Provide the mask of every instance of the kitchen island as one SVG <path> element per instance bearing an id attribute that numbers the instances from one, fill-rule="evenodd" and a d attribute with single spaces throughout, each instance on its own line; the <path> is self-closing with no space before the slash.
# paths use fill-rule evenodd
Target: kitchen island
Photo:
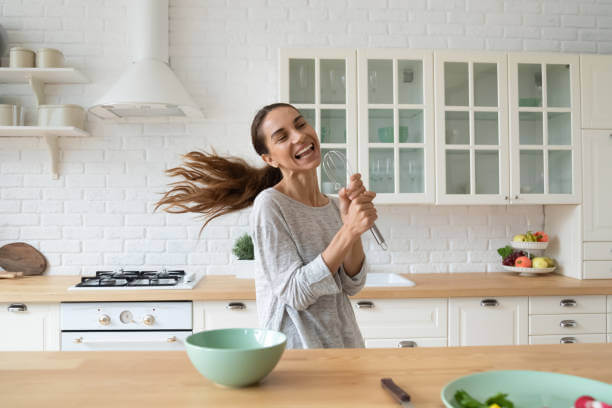
<path id="1" fill-rule="evenodd" d="M 390 377 L 410 394 L 416 408 L 442 408 L 440 392 L 444 385 L 460 376 L 488 370 L 513 369 L 549 371 L 580 376 L 612 384 L 612 344 L 574 344 L 565 345 L 466 347 L 403 349 L 357 349 L 287 350 L 273 372 L 258 386 L 241 389 L 230 389 L 217 386 L 201 376 L 191 364 L 185 352 L 22 352 L 0 353 L 0 406 L 8 407 L 151 407 L 399 407 L 380 385 L 380 378 Z"/>

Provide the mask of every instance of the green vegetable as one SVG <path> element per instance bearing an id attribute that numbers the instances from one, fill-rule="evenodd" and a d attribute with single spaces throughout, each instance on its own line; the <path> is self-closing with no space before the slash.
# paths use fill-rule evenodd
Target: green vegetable
<path id="1" fill-rule="evenodd" d="M 514 404 L 506 398 L 509 394 L 499 393 L 486 400 L 486 405 L 489 406 L 493 404 L 496 404 L 503 408 L 514 408 Z"/>
<path id="2" fill-rule="evenodd" d="M 511 246 L 507 245 L 507 246 L 498 249 L 497 251 L 500 256 L 502 256 L 502 259 L 506 259 L 505 258 L 513 253 L 513 250 Z"/>
<path id="3" fill-rule="evenodd" d="M 455 394 L 454 398 L 462 408 L 487 408 L 491 405 L 496 404 L 503 408 L 514 408 L 514 404 L 506 398 L 509 394 L 499 393 L 493 396 L 486 400 L 484 404 L 470 396 L 465 390 L 458 390 Z"/>

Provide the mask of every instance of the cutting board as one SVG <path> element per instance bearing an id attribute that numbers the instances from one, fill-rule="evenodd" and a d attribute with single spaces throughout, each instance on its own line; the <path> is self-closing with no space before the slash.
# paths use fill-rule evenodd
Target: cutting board
<path id="1" fill-rule="evenodd" d="M 40 275 L 46 270 L 47 264 L 47 260 L 37 249 L 26 243 L 19 242 L 5 245 L 0 248 L 0 265 L 6 272 L 23 272 L 24 275 Z"/>

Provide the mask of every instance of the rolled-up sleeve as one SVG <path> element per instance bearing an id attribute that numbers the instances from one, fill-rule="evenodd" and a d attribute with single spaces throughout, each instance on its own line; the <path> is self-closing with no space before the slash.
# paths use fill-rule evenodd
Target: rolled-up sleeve
<path id="1" fill-rule="evenodd" d="M 260 259 L 262 270 L 271 287 L 273 293 L 285 304 L 297 310 L 305 310 L 321 296 L 340 293 L 340 289 L 330 271 L 320 255 L 307 264 L 303 263 L 296 246 L 285 225 L 281 222 L 276 222 L 273 214 L 270 220 L 260 220 L 252 230 L 256 257 Z"/>
<path id="2" fill-rule="evenodd" d="M 364 286 L 366 281 L 367 271 L 367 257 L 365 257 L 360 270 L 356 275 L 350 276 L 346 273 L 343 267 L 340 268 L 339 274 L 342 285 L 342 291 L 346 293 L 349 297 L 357 294 Z"/>

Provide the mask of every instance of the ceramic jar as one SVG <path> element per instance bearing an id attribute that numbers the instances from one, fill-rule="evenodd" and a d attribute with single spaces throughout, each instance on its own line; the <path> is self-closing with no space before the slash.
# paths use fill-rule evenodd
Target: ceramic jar
<path id="1" fill-rule="evenodd" d="M 71 126 L 83 129 L 84 127 L 85 113 L 85 109 L 78 105 L 66 104 L 61 105 L 38 105 L 38 125 L 43 127 L 60 126 Z"/>
<path id="2" fill-rule="evenodd" d="M 35 55 L 33 51 L 22 47 L 14 47 L 10 49 L 9 58 L 9 66 L 12 68 L 29 68 L 34 67 Z"/>
<path id="3" fill-rule="evenodd" d="M 36 68 L 58 68 L 64 66 L 64 57 L 61 51 L 56 49 L 48 48 L 41 48 L 36 53 Z"/>

